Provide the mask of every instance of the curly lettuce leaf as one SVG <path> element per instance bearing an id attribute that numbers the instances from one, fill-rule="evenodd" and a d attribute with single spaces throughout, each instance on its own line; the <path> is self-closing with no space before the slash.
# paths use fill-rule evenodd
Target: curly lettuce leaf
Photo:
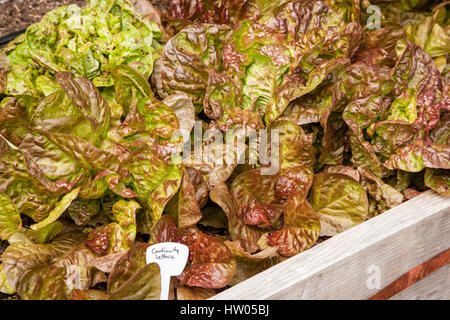
<path id="1" fill-rule="evenodd" d="M 448 170 L 442 170 L 426 168 L 425 172 L 424 179 L 426 186 L 434 190 L 443 196 L 450 196 L 450 175 Z"/>
<path id="2" fill-rule="evenodd" d="M 90 219 L 96 215 L 100 212 L 100 201 L 97 199 L 82 199 L 78 198 L 73 201 L 67 209 L 67 212 L 76 225 L 82 226 L 87 224 L 90 220 Z M 80 197 L 80 192 L 77 196 Z M 80 191 L 81 193 L 81 188 Z"/>
<path id="3" fill-rule="evenodd" d="M 17 290 L 23 299 L 40 300 L 63 300 L 68 299 L 72 290 L 86 290 L 90 287 L 92 278 L 91 272 L 89 266 L 89 262 L 93 257 L 89 250 L 82 246 L 77 246 L 60 256 L 53 259 L 51 264 L 44 264 L 33 267 L 31 270 L 27 271 L 21 279 L 18 285 Z"/>
<path id="4" fill-rule="evenodd" d="M 276 197 L 281 198 L 287 199 L 294 191 L 300 190 L 307 194 L 311 186 L 313 181 L 314 175 L 312 168 L 304 166 L 295 166 L 288 169 L 281 173 L 276 183 L 275 189 Z"/>
<path id="5" fill-rule="evenodd" d="M 51 182 L 58 181 L 66 181 L 73 184 L 73 185 L 80 181 L 81 178 L 86 175 L 87 170 L 83 168 L 71 157 L 71 155 L 65 152 L 52 142 L 45 136 L 37 133 L 33 134 L 30 133 L 25 136 L 19 147 L 23 155 L 28 171 L 33 167 L 40 171 L 41 174 Z"/>
<path id="6" fill-rule="evenodd" d="M 86 246 L 94 252 L 100 255 L 108 255 L 127 251 L 134 243 L 137 231 L 136 222 L 136 217 L 138 210 L 142 208 L 137 202 L 133 201 L 119 200 L 112 207 L 112 223 L 100 226 L 91 231 L 86 242 Z"/>
<path id="7" fill-rule="evenodd" d="M 160 62 L 160 79 L 156 79 L 161 83 L 162 88 L 157 92 L 163 99 L 174 93 L 186 93 L 192 100 L 198 113 L 203 109 L 202 103 L 205 96 L 209 76 L 206 69 L 220 70 L 222 61 L 222 53 L 223 43 L 230 32 L 229 28 L 223 25 L 205 24 L 190 25 L 168 41 L 164 48 Z"/>
<path id="8" fill-rule="evenodd" d="M 88 78 L 97 86 L 111 86 L 113 82 L 110 74 L 112 69 L 119 65 L 131 63 L 138 63 L 141 72 L 148 76 L 151 74 L 154 58 L 157 54 L 154 46 L 153 32 L 158 39 L 162 34 L 156 23 L 143 19 L 129 2 L 124 0 L 117 0 L 104 7 L 95 2 L 91 2 L 86 8 L 81 9 L 76 6 L 71 6 L 58 8 L 44 16 L 41 22 L 31 25 L 26 31 L 26 39 L 30 54 L 39 64 L 54 72 L 63 71 L 70 71 L 79 76 Z"/>
<path id="9" fill-rule="evenodd" d="M 25 231 L 25 235 L 31 240 L 35 243 L 42 244 L 48 243 L 52 240 L 64 230 L 64 226 L 61 222 L 57 221 L 55 221 L 42 228 L 38 230 L 30 229 L 26 229 Z"/>
<path id="10" fill-rule="evenodd" d="M 428 143 L 418 138 L 415 142 L 399 149 L 393 154 L 389 158 L 383 165 L 389 169 L 398 169 L 410 172 L 419 172 L 426 168 L 446 169 L 450 169 L 450 147 L 447 145 L 443 145 L 432 143 Z"/>
<path id="11" fill-rule="evenodd" d="M 324 115 L 333 108 L 333 85 L 325 85 L 317 88 L 308 94 L 292 101 L 286 108 L 282 115 L 277 120 L 285 120 L 293 122 L 299 125 L 303 125 L 313 123 L 319 123 Z"/>
<path id="12" fill-rule="evenodd" d="M 212 296 L 216 295 L 216 290 L 212 289 L 207 289 L 199 287 L 179 286 L 176 290 L 176 294 L 177 300 L 207 300 L 207 299 L 212 297 Z"/>
<path id="13" fill-rule="evenodd" d="M 37 81 L 41 73 L 36 62 L 35 63 L 30 55 L 29 48 L 26 41 L 25 35 L 21 35 L 13 41 L 8 44 L 1 52 L 2 58 L 2 75 L 1 77 L 3 85 L 1 92 L 5 94 L 15 96 L 13 95 L 25 94 L 34 96 L 38 96 L 41 90 L 39 88 Z"/>
<path id="14" fill-rule="evenodd" d="M 248 0 L 227 0 L 223 1 L 187 0 L 178 0 L 174 1 L 171 1 L 168 10 L 168 17 L 172 20 L 191 20 L 195 22 L 211 23 L 226 24 L 230 24 L 234 23 L 238 20 L 245 8 L 245 6 Z"/>
<path id="15" fill-rule="evenodd" d="M 191 99 L 187 95 L 179 93 L 171 95 L 164 99 L 163 102 L 166 106 L 173 110 L 175 114 L 178 119 L 179 125 L 179 129 L 184 142 L 188 141 L 195 122 L 195 109 Z"/>
<path id="16" fill-rule="evenodd" d="M 443 6 L 436 10 L 430 15 L 425 17 L 423 20 L 416 23 L 407 23 L 404 28 L 408 39 L 422 48 L 433 58 L 446 55 L 450 52 L 450 31 L 448 27 L 445 23 L 447 12 L 445 6 Z"/>
<path id="17" fill-rule="evenodd" d="M 420 47 L 408 41 L 402 40 L 397 41 L 396 52 L 398 60 L 393 72 L 393 79 L 395 83 L 393 92 L 397 98 L 408 100 L 402 101 L 397 108 L 406 106 L 413 104 L 417 104 L 417 112 L 420 114 L 422 110 L 426 110 L 427 106 L 436 102 L 437 93 L 442 89 L 442 78 L 439 71 L 430 56 Z M 415 100 L 409 101 L 408 94 L 412 91 L 415 96 Z"/>
<path id="18" fill-rule="evenodd" d="M 382 213 L 396 206 L 401 204 L 403 201 L 403 195 L 393 187 L 386 183 L 369 170 L 364 168 L 360 168 L 359 171 L 361 172 L 362 180 L 362 185 L 366 190 L 371 199 L 375 204 L 369 208 L 369 215 L 374 216 Z"/>
<path id="19" fill-rule="evenodd" d="M 92 82 L 85 78 L 77 77 L 70 73 L 61 72 L 56 74 L 56 79 L 66 94 L 72 102 L 78 109 L 88 120 L 97 136 L 97 137 L 101 138 L 105 136 L 110 124 L 111 112 L 108 104 L 99 91 Z M 88 141 L 92 140 L 86 139 Z"/>
<path id="20" fill-rule="evenodd" d="M 24 137 L 29 132 L 28 126 L 35 107 L 37 106 L 37 102 L 35 98 L 27 96 L 18 96 L 16 97 L 5 97 L 0 103 L 0 126 L 1 124 L 0 134 L 14 145 L 20 145 L 20 144 Z"/>
<path id="21" fill-rule="evenodd" d="M 7 279 L 3 267 L 3 265 L 0 265 L 0 292 L 6 294 L 14 294 L 16 291 L 12 288 Z"/>
<path id="22" fill-rule="evenodd" d="M 195 238 L 188 241 L 188 245 L 193 249 L 192 260 L 189 267 L 179 276 L 180 282 L 184 285 L 206 288 L 221 288 L 227 285 L 233 277 L 236 269 L 236 262 L 233 255 L 224 242 L 214 237 L 199 231 Z"/>
<path id="23" fill-rule="evenodd" d="M 348 104 L 343 113 L 343 118 L 351 131 L 349 140 L 352 153 L 352 162 L 358 167 L 370 169 L 378 176 L 382 176 L 383 172 L 382 171 L 381 162 L 375 153 L 375 149 L 370 143 L 365 140 L 364 132 L 363 130 L 373 123 L 385 117 L 390 104 L 390 99 L 372 95 L 365 98 L 353 101 Z"/>
<path id="24" fill-rule="evenodd" d="M 152 97 L 153 93 L 151 88 L 145 77 L 138 71 L 127 65 L 120 65 L 112 70 L 111 75 L 114 81 L 115 97 L 115 101 L 122 105 L 125 111 L 128 112 L 143 98 Z"/>
<path id="25" fill-rule="evenodd" d="M 74 188 L 74 184 L 64 180 L 52 181 L 46 177 L 40 168 L 32 161 L 27 153 L 22 152 L 0 136 L 0 165 L 2 174 L 0 177 L 0 191 L 6 194 L 16 206 L 19 213 L 28 215 L 36 221 L 44 219 L 53 208 L 61 195 L 69 192 Z"/>
<path id="26" fill-rule="evenodd" d="M 233 241 L 238 241 L 244 250 L 251 253 L 256 251 L 259 249 L 257 242 L 263 232 L 259 230 L 254 226 L 249 226 L 243 222 L 239 215 L 239 207 L 237 201 L 230 192 L 227 185 L 222 183 L 215 186 L 210 192 L 210 199 L 221 207 L 225 213 L 228 219 L 228 230 Z"/>
<path id="27" fill-rule="evenodd" d="M 273 122 L 273 124 L 269 127 L 269 135 L 271 135 L 271 131 L 275 130 L 279 130 L 279 146 L 280 168 L 281 172 L 292 167 L 299 166 L 312 168 L 315 162 L 315 158 L 314 149 L 313 150 L 311 135 L 306 134 L 300 126 L 292 122 L 284 120 Z M 273 137 L 269 137 L 270 141 Z"/>
<path id="28" fill-rule="evenodd" d="M 106 300 L 110 297 L 102 291 L 98 290 L 87 290 L 73 289 L 70 296 L 70 300 Z"/>
<path id="29" fill-rule="evenodd" d="M 449 132 L 448 128 L 450 125 L 450 112 L 446 111 L 448 112 L 443 112 L 443 113 L 438 120 L 439 121 L 430 132 L 429 135 L 430 139 L 435 143 L 439 144 L 450 145 L 450 130 Z"/>
<path id="30" fill-rule="evenodd" d="M 120 287 L 109 295 L 109 300 L 159 300 L 161 293 L 161 286 L 160 269 L 157 263 L 150 263 L 142 268 Z"/>
<path id="31" fill-rule="evenodd" d="M 289 82 L 279 87 L 274 93 L 273 97 L 267 105 L 265 115 L 265 123 L 269 124 L 276 120 L 285 110 L 288 105 L 291 101 L 307 94 L 316 88 L 326 77 L 326 76 L 336 68 L 349 62 L 348 58 L 340 58 L 331 60 L 321 65 L 312 71 L 309 75 L 305 85 L 298 86 L 298 84 L 294 82 Z"/>
<path id="32" fill-rule="evenodd" d="M 133 109 L 128 114 L 124 122 L 117 128 L 118 132 L 122 137 L 126 138 L 127 142 L 132 143 L 136 141 L 145 140 L 148 136 L 159 141 L 161 144 L 165 141 L 171 142 L 176 144 L 180 141 L 176 139 L 175 131 L 179 130 L 179 121 L 174 111 L 159 100 L 152 98 L 147 98 L 145 99 L 141 99 Z M 174 137 L 176 141 L 172 141 Z"/>
<path id="33" fill-rule="evenodd" d="M 280 255 L 287 256 L 293 256 L 313 246 L 318 239 L 321 229 L 321 223 L 318 215 L 316 215 L 306 198 L 305 194 L 301 190 L 292 192 L 286 203 L 286 206 L 284 212 L 284 225 L 280 230 L 271 231 L 261 239 L 259 240 L 260 244 L 262 240 L 271 246 L 277 247 L 277 251 Z"/>
<path id="34" fill-rule="evenodd" d="M 207 140 L 201 144 L 197 151 L 196 146 L 194 146 L 194 151 L 187 155 L 183 155 L 183 164 L 199 171 L 205 178 L 210 189 L 219 184 L 226 181 L 231 175 L 243 156 L 246 146 L 240 142 L 227 144 L 220 141 L 220 140 L 212 142 Z M 234 148 L 228 148 L 231 144 Z M 213 131 L 217 133 L 221 131 Z"/>
<path id="35" fill-rule="evenodd" d="M 239 208 L 238 215 L 242 219 L 245 224 L 263 227 L 265 226 L 269 226 L 277 222 L 283 211 L 284 207 L 281 201 L 276 197 L 275 190 L 275 181 L 272 176 L 266 175 L 268 176 L 262 175 L 258 169 L 254 169 L 243 173 L 234 179 L 231 188 L 231 193 L 236 200 Z"/>
<path id="36" fill-rule="evenodd" d="M 219 73 L 213 70 L 207 70 L 209 75 L 205 95 L 203 102 L 204 113 L 211 119 L 221 119 L 224 115 L 224 113 L 231 113 L 233 108 L 240 105 L 242 98 L 241 100 L 240 92 L 232 79 L 224 73 Z"/>

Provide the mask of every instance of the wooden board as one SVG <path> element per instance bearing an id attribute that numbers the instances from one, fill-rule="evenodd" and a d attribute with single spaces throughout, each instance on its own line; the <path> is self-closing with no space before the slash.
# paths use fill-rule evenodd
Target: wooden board
<path id="1" fill-rule="evenodd" d="M 421 264 L 410 270 L 384 288 L 373 296 L 368 299 L 373 300 L 385 300 L 390 299 L 401 292 L 425 278 L 434 272 L 447 265 L 450 263 L 450 249 L 447 249 L 431 259 Z M 440 286 L 437 290 L 441 290 L 445 288 L 446 282 L 447 281 L 443 281 Z"/>
<path id="2" fill-rule="evenodd" d="M 450 248 L 450 198 L 444 198 L 431 191 L 429 191 L 353 228 L 344 232 L 245 281 L 213 297 L 212 299 L 232 300 L 248 299 L 367 299 L 410 270 L 449 248 Z"/>
<path id="3" fill-rule="evenodd" d="M 418 282 L 407 288 L 401 292 L 391 298 L 391 300 L 450 300 L 450 264 L 446 265 Z"/>

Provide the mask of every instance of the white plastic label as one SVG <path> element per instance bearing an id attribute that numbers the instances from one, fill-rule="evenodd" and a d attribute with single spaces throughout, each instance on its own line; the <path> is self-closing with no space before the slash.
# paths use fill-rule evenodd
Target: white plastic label
<path id="1" fill-rule="evenodd" d="M 180 275 L 183 271 L 186 265 L 189 253 L 189 250 L 187 246 L 179 243 L 171 242 L 165 242 L 153 245 L 147 248 L 146 255 L 146 260 L 147 264 L 152 263 L 156 263 L 159 265 L 161 274 L 161 293 L 160 300 L 168 300 L 168 297 L 171 277 Z"/>

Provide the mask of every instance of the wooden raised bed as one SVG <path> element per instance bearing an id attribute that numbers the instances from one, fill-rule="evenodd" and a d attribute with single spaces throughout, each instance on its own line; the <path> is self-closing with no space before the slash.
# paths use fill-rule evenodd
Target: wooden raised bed
<path id="1" fill-rule="evenodd" d="M 212 299 L 230 300 L 253 299 L 259 300 L 268 299 L 352 299 L 386 298 L 409 299 L 450 299 L 450 198 L 441 197 L 434 192 L 429 191 L 357 226 L 333 237 L 300 254 L 272 267 L 241 283 L 213 297 Z M 372 281 L 379 275 L 379 283 Z"/>

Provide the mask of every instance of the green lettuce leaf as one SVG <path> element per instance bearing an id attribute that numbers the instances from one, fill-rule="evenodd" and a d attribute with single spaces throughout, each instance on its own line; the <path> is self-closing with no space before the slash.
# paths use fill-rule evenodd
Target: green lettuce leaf
<path id="1" fill-rule="evenodd" d="M 366 192 L 358 182 L 346 175 L 338 173 L 321 173 L 315 175 L 310 197 L 312 207 L 319 217 L 321 228 L 321 235 L 332 236 L 365 221 L 368 215 L 368 200 Z"/>
<path id="2" fill-rule="evenodd" d="M 83 234 L 74 232 L 67 232 L 59 235 L 51 242 L 47 244 L 31 244 L 21 241 L 12 243 L 2 254 L 3 267 L 7 278 L 12 287 L 16 290 L 21 283 L 21 279 L 26 275 L 28 271 L 32 270 L 36 267 L 38 268 L 44 265 L 51 265 L 54 260 L 55 259 L 73 250 L 84 241 L 85 237 Z M 55 274 L 60 274 L 59 270 Z M 41 291 L 38 287 L 37 291 Z"/>
<path id="3" fill-rule="evenodd" d="M 18 212 L 16 207 L 9 197 L 5 193 L 0 193 L 0 240 L 8 240 L 9 237 L 20 229 L 22 224 L 21 218 Z"/>
<path id="4" fill-rule="evenodd" d="M 149 76 L 152 70 L 153 60 L 156 52 L 153 46 L 153 31 L 156 37 L 160 36 L 161 32 L 156 24 L 142 18 L 128 1 L 117 0 L 104 7 L 95 1 L 91 2 L 83 9 L 73 6 L 58 8 L 44 16 L 41 22 L 32 25 L 27 29 L 26 39 L 32 59 L 53 72 L 62 71 L 69 71 L 74 73 L 78 76 L 85 77 L 93 81 L 96 86 L 108 86 L 114 84 L 110 75 L 112 69 L 118 65 L 130 63 L 138 63 L 142 72 Z"/>
<path id="5" fill-rule="evenodd" d="M 190 253 L 183 274 L 171 280 L 170 299 L 205 299 L 315 245 L 321 236 L 334 236 L 430 189 L 448 197 L 450 88 L 448 5 L 429 0 L 338 0 L 271 1 L 267 0 L 174 0 L 156 4 L 160 11 L 146 0 L 88 0 L 85 9 L 74 5 L 55 8 L 0 51 L 0 239 L 5 247 L 0 268 L 0 291 L 27 299 L 66 299 L 83 300 L 158 299 L 160 295 L 160 270 L 156 264 L 146 264 L 145 251 L 151 243 L 174 242 L 188 245 Z"/>
<path id="6" fill-rule="evenodd" d="M 26 229 L 25 231 L 25 235 L 31 240 L 35 243 L 42 244 L 48 243 L 49 242 L 64 230 L 64 226 L 61 222 L 57 221 L 55 221 L 43 227 L 38 230 L 30 229 Z"/>
<path id="7" fill-rule="evenodd" d="M 131 188 L 138 194 L 138 198 L 142 200 L 145 210 L 138 218 L 142 231 L 149 232 L 161 216 L 165 206 L 170 199 L 175 195 L 179 188 L 182 175 L 180 165 L 170 161 L 166 161 L 158 154 L 157 150 L 148 148 L 135 151 L 133 160 L 128 167 L 131 177 Z"/>
<path id="8" fill-rule="evenodd" d="M 143 75 L 138 71 L 127 65 L 120 65 L 113 69 L 111 75 L 114 81 L 115 95 L 115 101 L 122 105 L 125 111 L 128 112 L 143 98 L 152 97 L 153 93 L 149 84 Z"/>
<path id="9" fill-rule="evenodd" d="M 0 191 L 6 194 L 16 206 L 19 213 L 28 215 L 38 221 L 44 219 L 53 208 L 57 201 L 59 196 L 70 191 L 75 184 L 62 180 L 55 182 L 47 178 L 36 164 L 32 162 L 28 155 L 22 152 L 0 136 L 0 162 L 2 175 L 0 177 Z"/>
<path id="10" fill-rule="evenodd" d="M 113 222 L 109 224 L 99 226 L 91 231 L 86 242 L 86 246 L 94 252 L 100 255 L 107 255 L 127 251 L 134 243 L 137 231 L 136 222 L 136 217 L 138 210 L 142 208 L 137 202 L 133 201 L 119 200 L 112 207 L 112 218 Z"/>
<path id="11" fill-rule="evenodd" d="M 69 193 L 64 196 L 61 200 L 49 214 L 47 218 L 43 220 L 38 223 L 31 226 L 32 230 L 37 230 L 41 229 L 54 222 L 60 217 L 69 206 L 71 203 L 78 195 L 80 188 L 76 188 Z"/>
<path id="12" fill-rule="evenodd" d="M 198 232 L 193 238 L 187 240 L 187 245 L 192 249 L 192 260 L 189 267 L 178 277 L 183 285 L 193 286 L 207 288 L 221 288 L 227 285 L 233 277 L 236 269 L 236 262 L 233 255 L 224 242 L 214 237 L 201 232 Z"/>
<path id="13" fill-rule="evenodd" d="M 422 21 L 415 23 L 407 23 L 404 28 L 406 32 L 408 40 L 413 42 L 422 48 L 433 58 L 446 55 L 450 52 L 450 31 L 445 22 L 447 14 L 445 6 L 443 6 L 436 10 L 430 15 L 425 17 Z"/>
<path id="14" fill-rule="evenodd" d="M 277 247 L 270 247 L 260 252 L 254 254 L 250 254 L 242 248 L 239 242 L 233 241 L 226 241 L 225 243 L 231 251 L 235 257 L 237 265 L 236 268 L 236 272 L 230 284 L 232 286 L 237 284 L 257 274 L 282 261 L 284 259 L 277 254 Z"/>
<path id="15" fill-rule="evenodd" d="M 15 292 L 15 291 L 11 286 L 8 281 L 6 277 L 6 275 L 3 268 L 3 265 L 0 265 L 0 292 L 6 294 L 14 294 Z"/>
<path id="16" fill-rule="evenodd" d="M 2 92 L 8 95 L 14 95 L 25 94 L 35 96 L 39 95 L 40 90 L 36 82 L 41 73 L 36 62 L 35 63 L 30 55 L 29 48 L 26 41 L 25 35 L 23 34 L 7 45 L 4 49 L 2 56 L 2 76 L 3 88 Z"/>
<path id="17" fill-rule="evenodd" d="M 205 140 L 207 141 L 202 142 L 197 153 L 195 145 L 191 154 L 183 154 L 183 165 L 191 167 L 197 170 L 205 177 L 207 184 L 210 189 L 219 184 L 226 181 L 231 175 L 234 170 L 243 157 L 246 146 L 242 143 L 238 142 L 227 144 L 219 140 L 215 141 Z M 220 131 L 213 128 L 214 132 L 220 132 Z M 230 149 L 230 145 L 234 146 Z"/>
<path id="18" fill-rule="evenodd" d="M 366 190 L 371 199 L 375 202 L 375 205 L 370 207 L 369 211 L 369 215 L 372 216 L 377 215 L 386 211 L 402 203 L 403 201 L 403 195 L 398 191 L 375 175 L 369 170 L 364 168 L 360 168 L 361 176 L 363 177 L 362 181 L 362 185 Z"/>
<path id="19" fill-rule="evenodd" d="M 450 196 L 450 175 L 448 170 L 441 170 L 426 168 L 424 177 L 425 183 L 429 188 L 434 190 L 443 196 Z"/>
<path id="20" fill-rule="evenodd" d="M 160 268 L 156 263 L 152 263 L 143 267 L 119 288 L 110 294 L 109 299 L 112 300 L 160 300 L 161 290 Z"/>
<path id="21" fill-rule="evenodd" d="M 47 265 L 42 265 L 34 268 L 29 271 L 24 275 L 19 284 L 17 290 L 22 299 L 29 300 L 66 300 L 67 298 L 68 289 L 64 281 L 65 273 L 65 268 Z"/>
<path id="22" fill-rule="evenodd" d="M 239 215 L 239 207 L 237 201 L 230 192 L 226 184 L 222 183 L 215 186 L 210 192 L 210 199 L 221 207 L 225 213 L 228 219 L 228 230 L 233 241 L 238 241 L 244 250 L 251 253 L 257 251 L 259 248 L 257 241 L 263 233 L 254 226 L 251 226 L 244 223 Z"/>

